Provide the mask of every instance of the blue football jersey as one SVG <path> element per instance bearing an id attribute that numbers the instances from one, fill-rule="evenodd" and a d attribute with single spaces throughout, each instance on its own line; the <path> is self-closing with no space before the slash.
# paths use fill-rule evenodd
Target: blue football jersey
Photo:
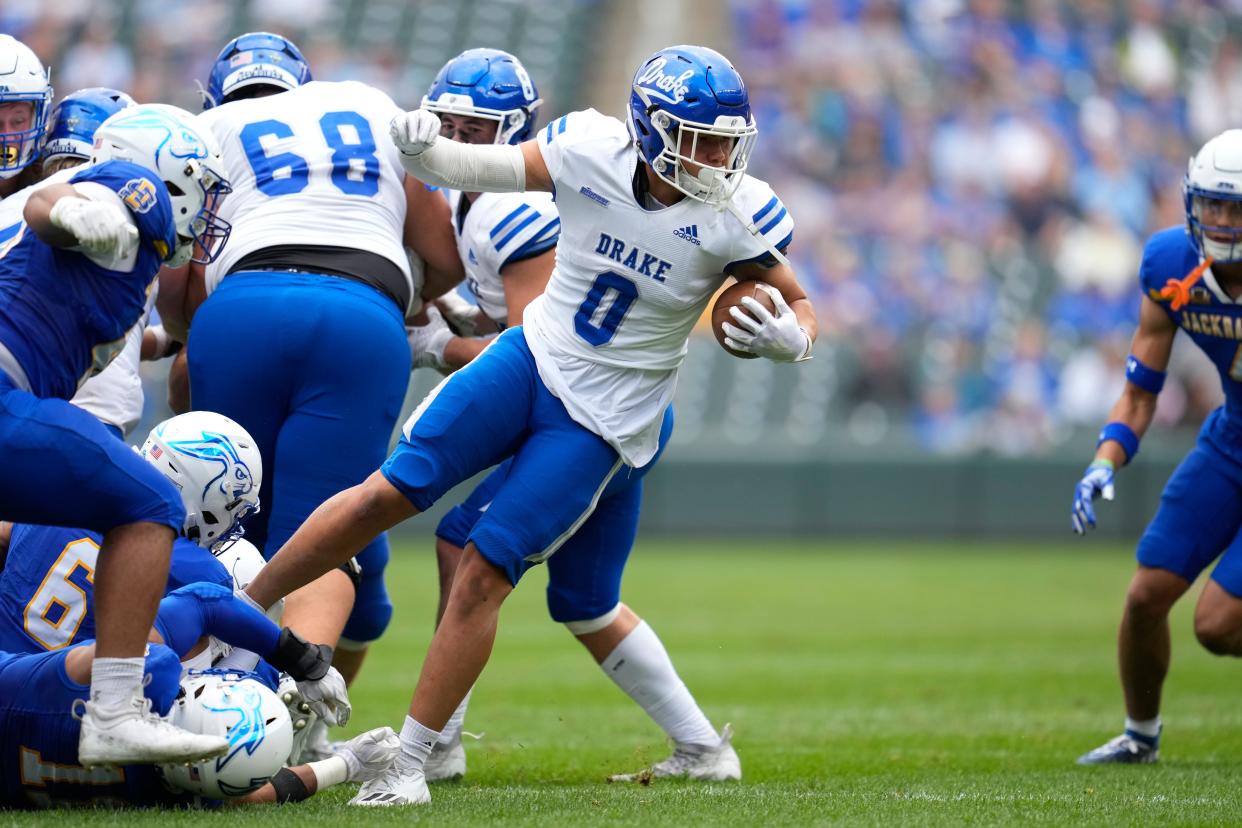
<path id="1" fill-rule="evenodd" d="M 189 795 L 172 793 L 162 784 L 154 765 L 84 768 L 77 759 L 80 722 L 70 714 L 76 700 L 86 700 L 90 688 L 70 680 L 64 669 L 65 650 L 51 653 L 25 654 L 0 653 L 0 807 L 33 808 L 75 804 L 109 806 L 171 804 L 187 804 L 195 800 Z M 156 679 L 144 690 L 159 713 L 166 713 L 176 692 L 180 668 L 175 655 L 167 648 L 153 644 L 147 657 L 146 671 Z"/>
<path id="2" fill-rule="evenodd" d="M 22 190 L 0 205 L 0 342 L 8 349 L 24 371 L 35 396 L 70 399 L 83 379 L 103 369 L 123 347 L 125 334 L 142 315 L 148 293 L 165 257 L 177 242 L 171 203 L 165 184 L 148 169 L 128 162 L 108 161 L 79 170 L 69 179 L 70 183 L 93 182 L 116 192 L 130 211 L 141 236 L 135 267 L 128 273 L 106 269 L 83 254 L 45 244 L 26 226 L 20 211 L 30 193 Z"/>
<path id="3" fill-rule="evenodd" d="M 0 573 L 0 650 L 11 652 L 37 652 L 62 649 L 95 637 L 93 605 L 93 581 L 101 535 L 86 530 L 16 524 L 13 529 L 6 566 Z M 210 552 L 180 537 L 174 544 L 166 593 L 200 580 L 215 583 L 231 589 L 233 585 L 228 571 Z"/>
<path id="4" fill-rule="evenodd" d="M 1200 264 L 1200 257 L 1184 228 L 1179 226 L 1155 233 L 1146 243 L 1140 268 L 1140 278 L 1144 294 L 1162 307 L 1175 324 L 1179 326 L 1211 360 L 1219 372 L 1226 401 L 1225 406 L 1228 419 L 1236 424 L 1242 424 L 1242 303 L 1235 302 L 1222 290 L 1209 268 L 1189 291 L 1189 303 L 1175 311 L 1170 300 L 1159 294 L 1170 279 L 1183 279 Z"/>

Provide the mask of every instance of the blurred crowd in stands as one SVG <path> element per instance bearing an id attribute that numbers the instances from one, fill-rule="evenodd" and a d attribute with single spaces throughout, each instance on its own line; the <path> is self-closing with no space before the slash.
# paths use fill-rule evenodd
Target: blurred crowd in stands
<path id="1" fill-rule="evenodd" d="M 1086 0 L 730 0 L 736 44 L 726 51 L 747 79 L 761 132 L 751 171 L 771 182 L 796 216 L 794 259 L 819 309 L 823 333 L 816 358 L 835 360 L 833 411 L 881 410 L 928 451 L 951 454 L 987 449 L 1006 454 L 1038 453 L 1064 441 L 1076 429 L 1098 427 L 1116 398 L 1139 304 L 1136 273 L 1143 242 L 1152 231 L 1183 222 L 1181 183 L 1188 157 L 1208 138 L 1242 122 L 1242 1 Z M 133 0 L 104 6 L 87 0 L 10 0 L 0 5 L 0 26 L 48 58 L 58 92 L 102 84 L 128 90 L 140 101 L 162 100 L 197 109 L 196 85 L 225 39 L 244 29 L 268 28 L 297 38 L 319 77 L 368 80 L 412 106 L 426 80 L 413 75 L 395 50 L 354 42 L 346 49 L 339 34 L 369 2 L 332 3 L 327 0 Z M 1180 341 L 1158 412 L 1158 424 L 1194 426 L 1220 400 L 1219 379 L 1188 341 Z"/>
<path id="2" fill-rule="evenodd" d="M 793 248 L 843 370 L 840 394 L 898 411 L 927 450 L 951 453 L 987 448 L 1006 454 L 1031 453 L 1060 442 L 1074 427 L 1099 427 L 1121 388 L 1123 364 L 1140 306 L 1136 275 L 1143 242 L 1152 231 L 1183 222 L 1181 183 L 1189 157 L 1208 137 L 1242 123 L 1242 62 L 1235 19 L 1242 5 L 1168 0 L 737 0 L 732 7 L 738 42 L 733 58 L 747 79 L 762 131 L 752 170 L 775 184 L 798 221 Z M 1194 425 L 1220 400 L 1219 379 L 1188 340 L 1180 341 L 1157 422 Z"/>

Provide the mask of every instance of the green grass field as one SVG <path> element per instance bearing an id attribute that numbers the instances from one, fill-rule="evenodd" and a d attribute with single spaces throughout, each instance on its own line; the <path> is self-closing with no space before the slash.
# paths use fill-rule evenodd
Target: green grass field
<path id="1" fill-rule="evenodd" d="M 468 746 L 470 769 L 465 781 L 434 786 L 430 807 L 360 812 L 344 805 L 352 792 L 347 785 L 301 805 L 218 814 L 81 813 L 56 816 L 56 825 L 167 826 L 206 823 L 233 826 L 376 824 L 529 825 L 1072 824 L 1237 824 L 1242 817 L 1242 707 L 1239 703 L 1239 665 L 1207 655 L 1193 641 L 1189 600 L 1174 615 L 1174 667 L 1166 689 L 1164 759 L 1152 767 L 1078 768 L 1073 758 L 1120 731 L 1122 709 L 1115 673 L 1114 632 L 1132 561 L 1130 550 L 1085 542 L 1075 546 L 777 542 L 674 543 L 641 539 L 628 573 L 626 598 L 663 637 L 683 677 L 716 725 L 732 721 L 745 775 L 742 784 L 621 786 L 603 782 L 609 772 L 636 769 L 667 754 L 661 734 L 597 669 L 577 643 L 543 614 L 543 573 L 535 570 L 506 606 L 494 656 L 474 695 L 466 730 L 486 734 Z M 427 644 L 435 599 L 432 550 L 407 546 L 394 551 L 390 585 L 398 611 L 386 639 L 374 651 L 356 689 L 350 733 L 383 724 L 399 726 Z M 47 816 L 1 815 L 0 824 L 51 824 Z"/>

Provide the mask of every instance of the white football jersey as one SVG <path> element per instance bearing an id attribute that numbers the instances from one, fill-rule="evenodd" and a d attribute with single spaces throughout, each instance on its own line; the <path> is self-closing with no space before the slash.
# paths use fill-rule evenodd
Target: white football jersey
<path id="1" fill-rule="evenodd" d="M 523 328 L 546 386 L 562 400 L 573 419 L 606 439 L 631 466 L 642 466 L 655 455 L 663 412 L 673 397 L 677 370 L 686 354 L 691 330 L 732 266 L 770 258 L 769 250 L 732 215 L 689 197 L 661 210 L 646 210 L 636 202 L 632 183 L 640 158 L 625 125 L 619 120 L 588 110 L 575 112 L 549 124 L 536 138 L 552 179 L 561 220 L 556 266 L 545 292 L 527 307 Z M 783 249 L 792 238 L 793 220 L 766 182 L 746 176 L 732 199 L 773 245 Z"/>
<path id="2" fill-rule="evenodd" d="M 87 379 L 79 388 L 70 402 L 91 414 L 101 421 L 119 428 L 124 437 L 128 437 L 141 419 L 144 403 L 144 393 L 139 371 L 142 339 L 158 291 L 153 289 L 148 294 L 146 308 L 137 322 L 126 334 L 123 349 L 102 372 Z"/>
<path id="3" fill-rule="evenodd" d="M 481 193 L 468 208 L 464 217 L 459 215 L 464 199 L 460 192 L 448 191 L 459 253 L 466 275 L 466 284 L 485 314 L 503 328 L 507 325 L 508 310 L 501 272 L 506 265 L 536 255 L 556 246 L 559 236 L 560 220 L 551 193 Z"/>
<path id="4" fill-rule="evenodd" d="M 224 199 L 219 214 L 232 224 L 232 233 L 220 257 L 207 268 L 207 288 L 210 293 L 237 262 L 257 250 L 280 245 L 338 246 L 372 252 L 393 262 L 410 279 L 409 263 L 402 243 L 406 206 L 399 152 L 387 134 L 390 122 L 401 111 L 387 94 L 366 84 L 351 82 L 313 82 L 277 95 L 231 102 L 204 112 L 197 118 L 219 140 L 233 192 Z"/>

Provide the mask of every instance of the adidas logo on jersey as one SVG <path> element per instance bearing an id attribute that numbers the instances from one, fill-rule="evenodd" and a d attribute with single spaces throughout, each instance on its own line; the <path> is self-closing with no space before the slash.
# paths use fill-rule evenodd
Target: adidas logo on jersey
<path id="1" fill-rule="evenodd" d="M 685 240 L 689 241 L 696 246 L 701 246 L 701 242 L 698 237 L 697 229 L 697 225 L 690 225 L 674 231 L 674 235 Z"/>

